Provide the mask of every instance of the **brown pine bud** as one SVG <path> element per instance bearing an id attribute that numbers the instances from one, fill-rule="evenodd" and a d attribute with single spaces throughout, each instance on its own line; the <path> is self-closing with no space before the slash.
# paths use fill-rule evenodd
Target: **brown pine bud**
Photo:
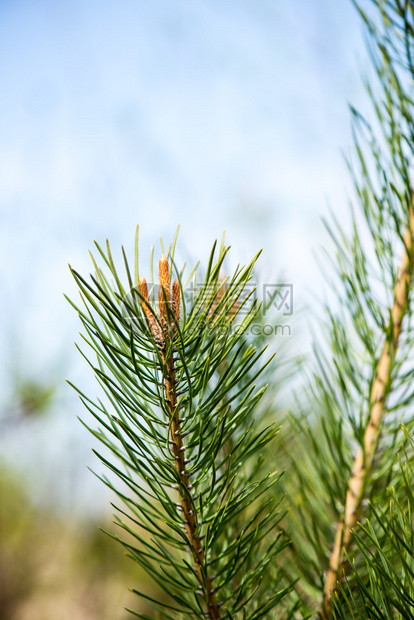
<path id="1" fill-rule="evenodd" d="M 180 287 L 178 279 L 175 279 L 172 286 L 172 311 L 175 317 L 176 321 L 176 323 L 178 323 L 180 319 L 180 300 L 181 302 L 180 293 Z"/>
<path id="2" fill-rule="evenodd" d="M 162 336 L 160 328 L 155 317 L 151 311 L 149 305 L 149 297 L 147 284 L 146 279 L 142 276 L 139 280 L 138 287 L 140 294 L 144 298 L 141 302 L 142 308 L 147 318 L 152 332 L 157 341 L 162 340 Z"/>
<path id="3" fill-rule="evenodd" d="M 159 281 L 160 285 L 165 291 L 165 296 L 168 303 L 170 300 L 170 278 L 168 261 L 167 257 L 163 254 L 160 259 L 159 264 Z"/>
<path id="4" fill-rule="evenodd" d="M 149 302 L 149 297 L 147 283 L 145 277 L 141 276 L 139 279 L 138 288 L 139 292 L 144 299 L 148 302 Z M 142 300 L 141 299 L 141 304 L 146 315 L 149 316 L 149 314 L 153 315 L 152 314 L 147 304 Z"/>
<path id="5" fill-rule="evenodd" d="M 166 305 L 170 303 L 171 296 L 170 287 L 170 277 L 169 270 L 168 261 L 167 257 L 163 254 L 160 259 L 159 264 L 159 280 L 160 286 L 158 294 L 159 310 L 159 315 L 162 326 L 166 331 L 168 328 L 168 322 Z"/>

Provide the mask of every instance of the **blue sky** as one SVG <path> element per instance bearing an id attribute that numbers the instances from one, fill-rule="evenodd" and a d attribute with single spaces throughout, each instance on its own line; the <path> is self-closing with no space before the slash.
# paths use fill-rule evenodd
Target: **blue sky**
<path id="1" fill-rule="evenodd" d="M 51 374 L 59 382 L 66 374 L 81 376 L 86 369 L 76 362 L 73 344 L 78 329 L 77 320 L 61 292 L 75 293 L 67 268 L 68 261 L 84 274 L 90 271 L 87 249 L 109 237 L 114 250 L 122 243 L 132 255 L 135 226 L 141 224 L 141 257 L 161 235 L 168 241 L 181 224 L 180 242 L 186 254 L 205 260 L 213 241 L 225 230 L 234 250 L 234 262 L 247 260 L 263 246 L 262 270 L 270 281 L 281 274 L 294 285 L 296 298 L 306 302 L 307 290 L 323 284 L 312 252 L 325 240 L 321 219 L 330 205 L 340 218 L 345 211 L 350 186 L 341 152 L 351 145 L 348 101 L 367 109 L 360 76 L 365 60 L 360 23 L 349 0 L 152 0 L 89 0 L 68 2 L 44 0 L 0 0 L 0 282 L 2 294 L 0 337 L 5 344 L 0 359 L 1 403 L 8 399 L 10 366 L 18 365 L 38 378 Z M 89 439 L 75 419 L 81 408 L 66 391 L 61 404 L 61 415 L 30 430 L 40 444 L 45 472 L 53 452 L 45 435 L 66 432 L 68 445 L 81 444 L 79 458 L 84 460 Z M 12 451 L 23 437 L 18 435 L 5 450 Z M 27 450 L 34 459 L 35 447 Z"/>

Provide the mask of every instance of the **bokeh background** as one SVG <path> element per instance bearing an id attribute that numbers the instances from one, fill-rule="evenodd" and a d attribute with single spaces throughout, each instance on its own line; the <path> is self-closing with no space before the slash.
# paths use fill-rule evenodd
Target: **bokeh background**
<path id="1" fill-rule="evenodd" d="M 108 238 L 118 260 L 122 243 L 132 260 L 135 226 L 140 225 L 141 270 L 146 268 L 151 244 L 159 250 L 159 236 L 169 243 L 180 223 L 179 250 L 187 260 L 206 260 L 213 242 L 225 229 L 234 264 L 247 260 L 262 247 L 261 269 L 266 280 L 293 282 L 295 309 L 323 292 L 324 278 L 313 255 L 326 238 L 321 218 L 331 209 L 341 221 L 346 211 L 351 187 L 343 158 L 351 143 L 349 101 L 364 112 L 368 108 L 361 78 L 366 61 L 361 25 L 350 0 L 118 0 L 0 0 L 0 620 L 126 619 L 123 607 L 137 605 L 125 588 L 146 580 L 97 529 L 97 524 L 111 528 L 110 495 L 87 468 L 102 469 L 91 451 L 92 439 L 76 418 L 85 412 L 65 377 L 82 386 L 92 385 L 88 369 L 73 346 L 80 324 L 62 293 L 77 297 L 67 263 L 85 275 L 91 270 L 88 249 Z M 290 339 L 295 350 L 305 350 L 308 343 L 294 312 Z"/>

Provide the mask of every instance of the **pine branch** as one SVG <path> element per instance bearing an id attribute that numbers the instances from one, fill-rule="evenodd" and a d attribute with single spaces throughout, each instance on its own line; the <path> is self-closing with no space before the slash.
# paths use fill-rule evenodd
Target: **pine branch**
<path id="1" fill-rule="evenodd" d="M 410 224 L 404 238 L 405 251 L 394 291 L 394 302 L 390 315 L 390 323 L 387 331 L 388 335 L 379 358 L 369 399 L 370 411 L 369 419 L 365 430 L 363 444 L 359 450 L 352 467 L 352 474 L 349 480 L 343 520 L 337 524 L 335 540 L 329 563 L 329 567 L 324 588 L 324 600 L 322 618 L 329 618 L 331 603 L 331 595 L 338 586 L 338 579 L 343 577 L 340 573 L 344 554 L 348 549 L 352 539 L 351 532 L 358 520 L 362 502 L 364 498 L 367 483 L 377 448 L 382 419 L 386 405 L 387 396 L 392 387 L 392 381 L 391 372 L 395 355 L 399 345 L 403 321 L 408 305 L 408 295 L 414 269 L 414 207 L 410 211 L 409 220 Z"/>
<path id="2" fill-rule="evenodd" d="M 90 362 L 107 400 L 95 402 L 78 390 L 84 404 L 100 425 L 99 429 L 88 428 L 110 453 L 97 455 L 120 481 L 119 487 L 112 479 L 101 478 L 126 506 L 126 511 L 118 507 L 117 523 L 128 535 L 128 540 L 119 539 L 129 554 L 169 596 L 169 600 L 154 600 L 147 594 L 134 590 L 158 610 L 163 618 L 236 618 L 241 612 L 246 620 L 255 620 L 266 616 L 292 590 L 292 582 L 285 579 L 279 583 L 278 573 L 272 587 L 262 585 L 274 559 L 288 543 L 287 537 L 277 528 L 281 517 L 273 488 L 280 477 L 264 471 L 262 452 L 278 431 L 274 425 L 257 424 L 254 412 L 267 387 L 256 388 L 257 379 L 265 373 L 271 360 L 259 363 L 265 349 L 243 334 L 257 317 L 259 309 L 255 299 L 241 316 L 255 259 L 246 267 L 238 268 L 224 288 L 219 276 L 227 250 L 223 243 L 215 262 L 213 248 L 204 279 L 199 283 L 193 271 L 186 299 L 182 271 L 171 285 L 172 252 L 160 258 L 158 298 L 149 292 L 145 277 L 140 277 L 134 288 L 125 254 L 124 261 L 130 290 L 125 288 L 117 271 L 108 244 L 106 253 L 97 248 L 114 282 L 96 264 L 92 284 L 73 271 L 85 308 L 78 311 L 86 332 L 84 339 L 96 354 L 97 363 Z"/>
<path id="3" fill-rule="evenodd" d="M 412 428 L 413 380 L 413 288 L 407 273 L 413 270 L 412 164 L 414 153 L 413 84 L 403 61 L 403 49 L 413 49 L 413 29 L 395 28 L 382 9 L 398 5 L 392 0 L 386 3 L 379 1 L 364 4 L 374 8 L 372 19 L 361 13 L 369 27 L 370 49 L 375 75 L 367 85 L 376 117 L 369 123 L 353 109 L 355 156 L 349 164 L 359 206 L 352 208 L 351 231 L 346 233 L 343 218 L 327 225 L 334 246 L 326 253 L 336 276 L 328 282 L 336 297 L 333 306 L 324 305 L 326 319 L 314 335 L 315 368 L 298 398 L 289 420 L 292 439 L 286 446 L 282 445 L 278 460 L 287 461 L 287 472 L 282 481 L 291 507 L 283 526 L 292 539 L 290 575 L 300 579 L 296 593 L 300 599 L 302 613 L 325 618 L 330 617 L 329 593 L 334 590 L 336 606 L 343 603 L 341 587 L 345 573 L 353 593 L 356 588 L 348 558 L 354 563 L 361 578 L 369 578 L 359 549 L 352 543 L 350 532 L 357 522 L 372 518 L 374 505 L 395 478 L 395 451 L 401 435 L 401 421 Z M 409 3 L 409 16 L 412 22 L 413 10 Z"/>
<path id="4" fill-rule="evenodd" d="M 413 484 L 414 483 L 412 424 L 410 429 L 403 427 L 405 441 L 398 455 L 399 466 L 396 470 L 396 484 L 389 487 L 383 497 L 371 506 L 371 516 L 363 525 L 359 524 L 352 533 L 356 549 L 363 560 L 358 567 L 351 557 L 347 557 L 351 568 L 351 574 L 339 588 L 333 598 L 333 617 L 338 620 L 346 620 L 357 617 L 363 620 L 411 620 L 414 612 L 414 549 L 413 544 L 414 530 L 413 511 L 414 507 Z"/>

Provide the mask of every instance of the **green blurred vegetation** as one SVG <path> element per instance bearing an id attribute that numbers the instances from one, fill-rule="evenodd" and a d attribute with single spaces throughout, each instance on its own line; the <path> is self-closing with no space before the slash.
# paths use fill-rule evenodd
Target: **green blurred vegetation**
<path id="1" fill-rule="evenodd" d="M 48 507 L 35 504 L 27 481 L 12 464 L 0 461 L 0 620 L 123 620 L 130 616 L 123 608 L 140 605 L 142 613 L 151 613 L 151 609 L 144 603 L 140 603 L 128 589 L 138 585 L 156 597 L 161 595 L 147 577 L 99 527 L 97 522 L 86 515 L 82 517 L 54 512 Z M 16 383 L 11 401 L 0 418 L 0 427 L 3 440 L 7 441 L 24 424 L 30 424 L 35 417 L 53 415 L 55 387 L 41 385 L 31 380 L 18 379 Z M 116 534 L 116 527 L 111 521 L 111 514 L 99 516 L 99 525 L 110 533 Z"/>
<path id="2" fill-rule="evenodd" d="M 131 616 L 122 608 L 132 605 L 131 598 L 136 608 L 138 602 L 135 596 L 126 589 L 139 583 L 145 589 L 149 588 L 155 596 L 159 595 L 148 583 L 148 579 L 98 527 L 96 523 L 88 520 L 59 517 L 33 505 L 25 492 L 23 481 L 3 466 L 0 471 L 0 620 L 107 620 L 120 620 Z M 105 529 L 114 533 L 115 527 L 108 517 Z M 145 614 L 151 611 L 143 603 L 142 610 Z"/>

